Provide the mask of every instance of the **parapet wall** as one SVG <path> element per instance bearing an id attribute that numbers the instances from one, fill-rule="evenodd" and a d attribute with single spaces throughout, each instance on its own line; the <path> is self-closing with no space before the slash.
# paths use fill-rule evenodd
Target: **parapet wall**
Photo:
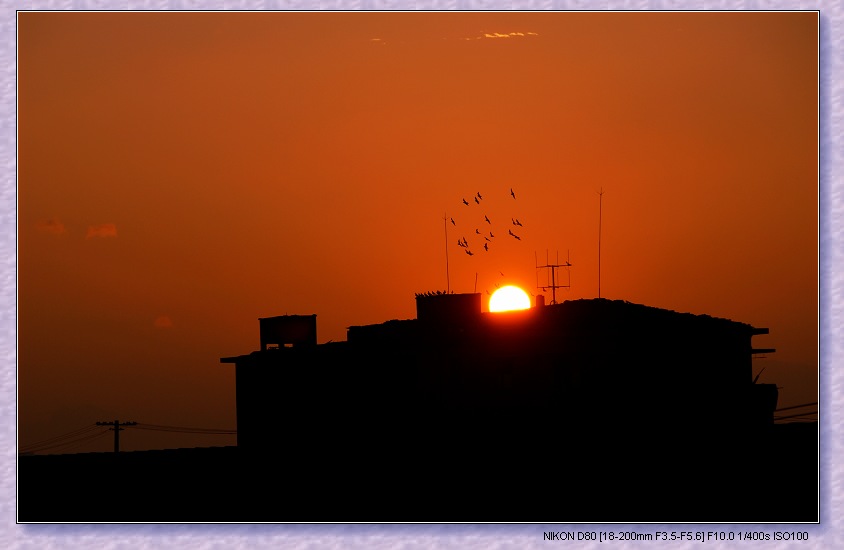
<path id="1" fill-rule="evenodd" d="M 476 320 L 481 315 L 481 293 L 449 294 L 416 294 L 417 319 L 423 324 L 442 323 L 459 323 Z"/>

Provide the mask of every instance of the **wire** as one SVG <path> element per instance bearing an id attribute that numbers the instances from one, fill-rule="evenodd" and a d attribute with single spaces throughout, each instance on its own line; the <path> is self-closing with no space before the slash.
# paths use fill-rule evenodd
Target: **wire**
<path id="1" fill-rule="evenodd" d="M 64 444 L 65 440 L 80 436 L 98 428 L 96 425 L 91 425 L 86 427 L 28 445 L 25 447 L 20 449 L 20 452 L 35 452 L 44 448 L 50 448 Z"/>
<path id="2" fill-rule="evenodd" d="M 237 430 L 206 428 L 196 428 L 188 427 L 170 426 L 140 423 L 129 427 L 140 429 L 155 431 L 161 431 L 185 433 L 208 434 L 236 434 Z"/>
<path id="3" fill-rule="evenodd" d="M 65 450 L 76 448 L 83 444 L 108 434 L 110 428 L 96 433 L 90 432 L 103 428 L 107 428 L 107 425 L 94 424 L 28 445 L 19 449 L 20 454 L 33 454 L 65 448 Z M 236 435 L 238 430 L 206 428 L 199 428 L 147 424 L 121 425 L 121 430 L 129 427 L 146 430 L 176 433 L 188 433 L 208 435 Z"/>
<path id="4" fill-rule="evenodd" d="M 788 418 L 799 418 L 815 416 L 818 414 L 816 410 L 815 412 L 811 412 L 800 414 L 791 414 L 787 416 L 774 416 L 774 423 L 778 420 L 784 420 Z M 806 422 L 816 422 L 817 418 L 813 419 L 815 420 L 809 419 L 803 420 Z"/>
<path id="5" fill-rule="evenodd" d="M 156 431 L 174 433 L 190 433 L 194 434 L 215 435 L 234 435 L 238 432 L 234 431 L 207 431 L 185 430 L 164 429 L 144 427 L 137 427 L 137 429 L 152 431 Z"/>
<path id="6" fill-rule="evenodd" d="M 85 435 L 81 437 L 67 441 L 57 442 L 51 445 L 42 445 L 36 448 L 28 448 L 25 450 L 21 450 L 21 453 L 30 454 L 40 452 L 57 450 L 64 447 L 71 446 L 75 447 L 83 443 L 100 437 L 109 433 L 106 431 L 100 431 L 102 432 Z"/>
<path id="7" fill-rule="evenodd" d="M 60 450 L 66 451 L 77 448 L 84 444 L 107 435 L 112 429 L 105 429 L 110 425 L 104 424 L 94 424 L 67 433 L 40 441 L 19 449 L 20 454 L 32 454 Z M 200 428 L 160 425 L 139 423 L 120 426 L 121 431 L 127 428 L 134 428 L 146 430 L 176 433 L 188 433 L 208 435 L 236 435 L 238 430 L 207 428 Z M 98 433 L 90 433 L 95 430 Z"/>
<path id="8" fill-rule="evenodd" d="M 100 438 L 109 434 L 107 431 L 102 431 L 104 432 L 89 435 L 89 436 L 74 442 L 69 442 L 64 444 L 58 447 L 67 447 L 62 451 L 65 452 L 77 448 L 83 444 Z M 70 448 L 66 446 L 71 445 Z"/>
<path id="9" fill-rule="evenodd" d="M 775 412 L 776 412 L 795 409 L 807 407 L 811 406 L 815 406 L 819 403 L 815 402 L 814 403 L 810 403 L 798 405 L 776 409 Z"/>
<path id="10" fill-rule="evenodd" d="M 89 431 L 97 426 L 92 424 L 82 428 L 57 436 L 56 436 L 43 440 L 31 444 L 28 446 L 37 446 L 42 444 L 49 443 L 56 440 L 72 436 L 78 434 L 82 432 Z"/>

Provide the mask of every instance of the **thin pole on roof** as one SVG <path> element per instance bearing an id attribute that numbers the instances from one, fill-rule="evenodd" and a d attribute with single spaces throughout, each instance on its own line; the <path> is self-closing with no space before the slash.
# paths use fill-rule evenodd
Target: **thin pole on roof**
<path id="1" fill-rule="evenodd" d="M 601 296 L 601 289 L 600 291 L 601 283 L 601 243 L 602 221 L 602 204 L 603 188 L 599 192 L 599 224 L 598 247 L 598 298 L 602 297 Z"/>
<path id="2" fill-rule="evenodd" d="M 448 245 L 447 222 L 447 213 L 444 212 L 444 216 L 443 218 L 444 222 L 445 238 L 445 250 L 446 264 L 447 286 L 447 293 L 449 293 L 450 289 L 449 267 L 448 262 Z"/>

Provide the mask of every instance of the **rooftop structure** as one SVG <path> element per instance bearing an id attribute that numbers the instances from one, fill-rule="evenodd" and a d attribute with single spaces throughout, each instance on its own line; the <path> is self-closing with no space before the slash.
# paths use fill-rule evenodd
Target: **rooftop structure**
<path id="1" fill-rule="evenodd" d="M 482 313 L 480 294 L 417 294 L 417 318 L 349 328 L 346 341 L 317 344 L 315 315 L 282 316 L 260 319 L 260 350 L 220 360 L 236 369 L 238 444 L 237 448 L 29 457 L 20 458 L 20 519 L 29 521 L 505 522 L 721 523 L 817 521 L 817 424 L 771 426 L 777 398 L 776 385 L 754 383 L 751 367 L 752 354 L 773 351 L 752 348 L 751 338 L 768 330 L 739 322 L 603 299 L 571 301 L 507 313 Z"/>
<path id="2" fill-rule="evenodd" d="M 339 443 L 362 444 L 369 454 L 413 448 L 421 437 L 428 441 L 425 452 L 479 453 L 493 440 L 504 447 L 550 433 L 580 434 L 591 440 L 600 432 L 638 440 L 643 433 L 672 440 L 680 434 L 735 439 L 765 432 L 771 424 L 778 396 L 775 384 L 754 384 L 751 363 L 752 354 L 767 351 L 752 348 L 751 338 L 768 330 L 729 320 L 660 309 L 616 300 L 586 299 L 504 313 L 482 313 L 480 294 L 429 293 L 416 295 L 417 318 L 348 328 L 347 341 L 265 350 L 262 319 L 262 350 L 220 361 L 236 365 L 238 446 L 263 454 L 285 448 L 287 456 L 309 457 Z M 315 316 L 273 317 L 277 340 L 286 341 L 285 329 L 299 331 L 299 319 L 313 319 L 315 335 Z M 282 429 L 284 437 L 270 436 Z"/>

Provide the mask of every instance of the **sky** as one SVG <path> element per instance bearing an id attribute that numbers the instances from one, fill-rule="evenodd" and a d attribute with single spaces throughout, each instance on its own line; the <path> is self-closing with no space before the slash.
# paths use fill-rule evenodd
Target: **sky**
<path id="1" fill-rule="evenodd" d="M 234 368 L 219 359 L 249 353 L 259 347 L 258 318 L 286 314 L 317 314 L 318 342 L 345 340 L 347 327 L 415 317 L 414 293 L 441 290 L 488 293 L 508 283 L 539 295 L 547 276 L 536 264 L 570 261 L 556 300 L 591 298 L 600 297 L 741 321 L 771 332 L 753 339 L 753 346 L 778 350 L 752 363 L 760 382 L 778 384 L 781 407 L 818 401 L 818 19 L 812 12 L 542 13 L 469 12 L 175 13 L 20 12 L 18 16 L 18 433 L 20 449 L 100 421 L 132 421 L 155 425 L 235 429 Z M 132 429 L 121 435 L 121 449 L 232 445 L 234 436 L 173 434 Z M 103 435 L 71 451 L 111 450 L 111 435 Z M 473 256 L 456 243 L 465 237 Z"/>

